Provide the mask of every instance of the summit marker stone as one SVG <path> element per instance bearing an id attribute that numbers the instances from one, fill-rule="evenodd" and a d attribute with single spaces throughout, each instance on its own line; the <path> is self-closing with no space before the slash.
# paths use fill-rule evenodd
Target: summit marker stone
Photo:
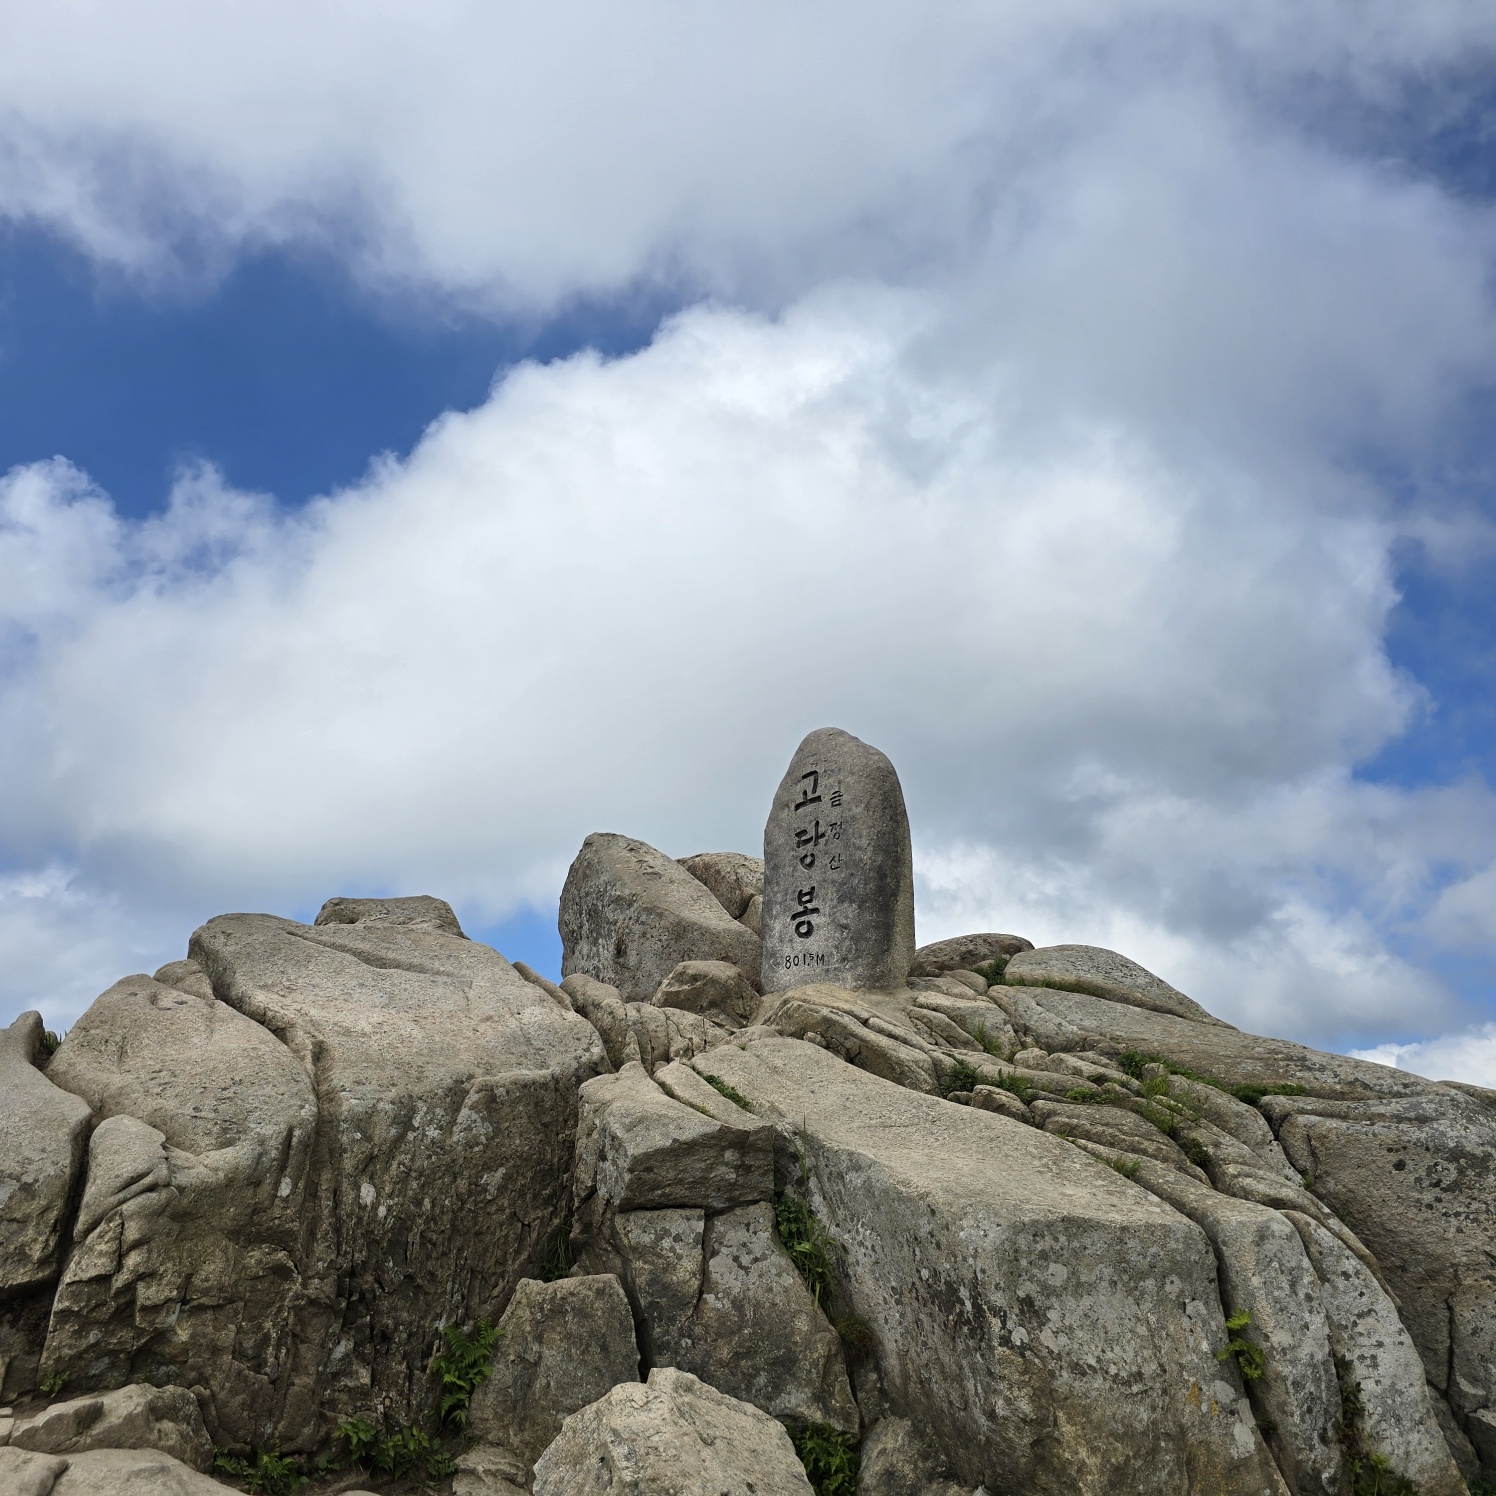
<path id="1" fill-rule="evenodd" d="M 842 730 L 830 728 L 813 731 L 801 742 L 775 795 L 765 830 L 765 880 L 762 909 L 763 989 L 767 994 L 819 982 L 853 988 L 889 990 L 904 987 L 914 954 L 912 858 L 907 815 L 898 776 L 886 755 Z"/>

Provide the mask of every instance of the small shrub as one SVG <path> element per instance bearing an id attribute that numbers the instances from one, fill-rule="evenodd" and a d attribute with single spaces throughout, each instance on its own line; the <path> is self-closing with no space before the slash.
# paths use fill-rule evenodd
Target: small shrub
<path id="1" fill-rule="evenodd" d="M 1262 1348 L 1242 1334 L 1252 1324 L 1249 1311 L 1240 1310 L 1226 1319 L 1225 1326 L 1230 1334 L 1227 1345 L 1223 1350 L 1217 1353 L 1217 1360 L 1222 1362 L 1234 1356 L 1244 1380 L 1249 1382 L 1261 1380 L 1266 1372 Z"/>
<path id="2" fill-rule="evenodd" d="M 989 985 L 1001 984 L 1006 967 L 1010 958 L 999 956 L 972 968 L 975 973 L 988 981 Z"/>
<path id="3" fill-rule="evenodd" d="M 965 1059 L 956 1061 L 952 1068 L 940 1079 L 939 1088 L 941 1096 L 949 1096 L 958 1092 L 970 1092 L 977 1085 L 982 1083 L 981 1077 Z"/>
<path id="4" fill-rule="evenodd" d="M 370 1459 L 378 1438 L 378 1431 L 370 1421 L 360 1415 L 345 1420 L 338 1426 L 334 1438 L 342 1448 L 319 1461 L 319 1472 L 323 1473 L 340 1468 L 347 1463 L 361 1463 Z"/>
<path id="5" fill-rule="evenodd" d="M 1137 1109 L 1138 1113 L 1144 1117 L 1162 1132 L 1171 1137 L 1175 1134 L 1178 1120 L 1173 1113 L 1161 1107 L 1144 1102 Z"/>
<path id="6" fill-rule="evenodd" d="M 989 1055 L 1004 1061 L 1008 1060 L 1011 1052 L 1002 1044 L 994 1039 L 988 1039 L 985 1020 L 978 1020 L 974 1036 L 976 1040 Z"/>
<path id="7" fill-rule="evenodd" d="M 61 1371 L 55 1371 L 40 1382 L 39 1389 L 44 1395 L 53 1396 L 62 1391 L 68 1380 L 67 1374 Z"/>
<path id="8" fill-rule="evenodd" d="M 372 1452 L 372 1463 L 375 1469 L 397 1478 L 403 1478 L 412 1474 L 422 1465 L 426 1466 L 428 1474 L 433 1474 L 431 1464 L 446 1462 L 447 1457 L 432 1437 L 419 1428 L 402 1427 L 377 1443 Z"/>
<path id="9" fill-rule="evenodd" d="M 220 1473 L 244 1482 L 243 1490 L 263 1496 L 294 1496 L 305 1483 L 305 1477 L 300 1472 L 295 1461 L 276 1450 L 259 1450 L 247 1458 L 234 1456 L 225 1451 L 215 1451 L 214 1469 Z"/>
<path id="10" fill-rule="evenodd" d="M 997 1083 L 998 1087 L 1008 1091 L 1016 1096 L 1026 1105 L 1030 1102 L 1032 1095 L 1032 1087 L 1025 1077 L 1009 1074 L 1000 1077 Z"/>
<path id="11" fill-rule="evenodd" d="M 473 1336 L 469 1337 L 458 1326 L 450 1325 L 441 1329 L 444 1346 L 432 1359 L 431 1369 L 441 1381 L 441 1391 L 438 1406 L 438 1422 L 462 1430 L 466 1428 L 469 1406 L 473 1392 L 489 1374 L 492 1349 L 501 1332 L 490 1321 L 480 1322 Z"/>
<path id="12" fill-rule="evenodd" d="M 44 1030 L 41 1040 L 40 1048 L 43 1059 L 50 1059 L 56 1052 L 61 1045 L 63 1036 L 52 1030 Z"/>
<path id="13" fill-rule="evenodd" d="M 790 1431 L 790 1436 L 816 1496 L 853 1496 L 858 1484 L 859 1458 L 852 1436 L 820 1423 L 812 1422 L 799 1429 Z"/>
<path id="14" fill-rule="evenodd" d="M 1109 1098 L 1091 1089 L 1085 1088 L 1076 1088 L 1066 1092 L 1066 1100 L 1078 1104 L 1105 1103 Z"/>
<path id="15" fill-rule="evenodd" d="M 1263 1098 L 1272 1095 L 1306 1095 L 1304 1086 L 1294 1083 L 1259 1085 L 1254 1084 L 1222 1085 L 1217 1082 L 1207 1082 L 1217 1085 L 1237 1099 L 1255 1107 Z"/>
<path id="16" fill-rule="evenodd" d="M 1152 1099 L 1169 1096 L 1169 1082 L 1168 1077 L 1151 1077 L 1142 1082 L 1141 1090 L 1144 1097 Z"/>
<path id="17" fill-rule="evenodd" d="M 543 1248 L 541 1266 L 541 1278 L 547 1282 L 553 1282 L 568 1276 L 574 1263 L 570 1242 L 571 1222 L 564 1219 L 551 1234 Z"/>
<path id="18" fill-rule="evenodd" d="M 702 1078 L 723 1096 L 731 1102 L 749 1112 L 753 1112 L 754 1108 L 747 1098 L 728 1083 L 716 1076 L 702 1072 Z"/>

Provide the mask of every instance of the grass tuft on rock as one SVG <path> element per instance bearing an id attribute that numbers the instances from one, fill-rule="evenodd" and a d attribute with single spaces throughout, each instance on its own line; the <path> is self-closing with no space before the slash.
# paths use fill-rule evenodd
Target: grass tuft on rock
<path id="1" fill-rule="evenodd" d="M 776 1229 L 780 1241 L 812 1293 L 816 1305 L 820 1307 L 829 1295 L 832 1283 L 830 1255 L 824 1229 L 804 1200 L 787 1192 L 778 1192 L 773 1199 Z"/>
<path id="2" fill-rule="evenodd" d="M 1179 1066 L 1160 1057 L 1130 1049 L 1122 1052 L 1118 1059 L 1119 1067 L 1131 1078 L 1144 1084 L 1144 1095 L 1160 1096 L 1168 1093 L 1168 1083 L 1165 1077 L 1145 1077 L 1144 1070 L 1147 1065 L 1160 1065 L 1170 1074 L 1208 1085 L 1250 1105 L 1255 1105 L 1269 1095 L 1306 1095 L 1304 1087 L 1297 1083 L 1266 1084 L 1229 1084 L 1216 1077 Z"/>
<path id="3" fill-rule="evenodd" d="M 755 1110 L 752 1105 L 746 1097 L 727 1082 L 716 1076 L 703 1072 L 699 1072 L 704 1080 L 723 1096 L 734 1104 L 751 1113 Z"/>
<path id="4" fill-rule="evenodd" d="M 1010 958 L 1000 956 L 972 968 L 975 973 L 988 981 L 989 985 L 1001 984 L 1006 967 Z"/>
<path id="5" fill-rule="evenodd" d="M 853 1437 L 824 1424 L 812 1422 L 800 1428 L 790 1428 L 790 1437 L 816 1496 L 853 1496 L 858 1484 L 859 1456 Z"/>
<path id="6" fill-rule="evenodd" d="M 563 1220 L 550 1235 L 543 1249 L 541 1264 L 541 1277 L 543 1281 L 553 1282 L 568 1276 L 574 1264 L 571 1248 L 571 1221 Z"/>

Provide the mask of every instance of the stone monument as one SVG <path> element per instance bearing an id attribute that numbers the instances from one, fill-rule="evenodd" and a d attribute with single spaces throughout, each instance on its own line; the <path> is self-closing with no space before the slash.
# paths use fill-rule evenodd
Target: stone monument
<path id="1" fill-rule="evenodd" d="M 762 991 L 770 993 L 819 982 L 864 989 L 898 989 L 905 985 L 915 948 L 911 844 L 907 814 L 897 774 L 887 756 L 842 730 L 827 727 L 810 733 L 800 744 L 775 795 L 764 837 L 765 880 L 762 910 Z"/>

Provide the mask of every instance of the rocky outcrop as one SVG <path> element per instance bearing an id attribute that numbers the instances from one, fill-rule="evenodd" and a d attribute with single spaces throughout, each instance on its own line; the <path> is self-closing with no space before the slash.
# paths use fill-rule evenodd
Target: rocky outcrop
<path id="1" fill-rule="evenodd" d="M 615 1384 L 639 1381 L 639 1360 L 630 1305 L 615 1276 L 598 1274 L 545 1283 L 525 1279 L 518 1286 L 500 1322 L 490 1373 L 473 1396 L 468 1428 L 481 1443 L 498 1447 L 526 1472 L 561 1430 L 563 1419 L 603 1397 Z"/>
<path id="2" fill-rule="evenodd" d="M 761 899 L 764 889 L 764 864 L 762 859 L 739 853 L 728 852 L 699 854 L 679 859 L 680 865 L 707 888 L 719 902 L 731 918 L 741 921 L 754 899 Z"/>
<path id="3" fill-rule="evenodd" d="M 1007 962 L 1003 979 L 1009 985 L 1067 990 L 1210 1024 L 1219 1023 L 1204 1008 L 1138 964 L 1108 949 L 1079 945 L 1064 945 L 1027 950 L 1016 954 Z"/>
<path id="4" fill-rule="evenodd" d="M 752 1022 L 761 1002 L 760 996 L 739 969 L 726 962 L 716 961 L 692 961 L 679 963 L 660 985 L 652 1000 L 654 1006 L 687 1012 L 706 1018 L 731 1032 Z"/>
<path id="5" fill-rule="evenodd" d="M 88 1105 L 54 1084 L 35 1065 L 41 1053 L 43 1030 L 39 1013 L 31 1012 L 23 1014 L 0 1033 L 0 1299 L 8 1298 L 56 1279 L 60 1264 L 66 1219 L 71 1207 L 90 1117 Z"/>
<path id="6" fill-rule="evenodd" d="M 930 1431 L 967 1484 L 1037 1492 L 1221 1490 L 1259 1493 L 1282 1489 L 1232 1365 L 1216 1359 L 1227 1341 L 1212 1249 L 1198 1227 L 1069 1144 L 999 1116 L 921 1096 L 844 1065 L 824 1050 L 791 1039 L 762 1038 L 712 1054 L 717 1071 L 764 1115 L 776 1117 L 805 1150 L 808 1201 L 835 1246 L 842 1293 L 874 1338 L 884 1381 L 895 1410 Z"/>
<path id="7" fill-rule="evenodd" d="M 103 1449 L 61 1456 L 0 1447 L 0 1491 L 7 1496 L 148 1496 L 223 1496 L 224 1485 L 163 1452 L 143 1449 Z"/>
<path id="8" fill-rule="evenodd" d="M 34 1415 L 17 1421 L 9 1437 L 10 1447 L 50 1454 L 71 1454 L 104 1449 L 152 1450 L 171 1457 L 197 1470 L 208 1471 L 213 1460 L 213 1446 L 194 1396 L 182 1387 L 135 1385 L 53 1404 Z"/>
<path id="9" fill-rule="evenodd" d="M 998 933 L 979 933 L 945 940 L 919 947 L 915 952 L 909 972 L 910 977 L 932 977 L 955 970 L 972 971 L 993 961 L 1005 961 L 1021 952 L 1034 950 L 1033 943 L 1020 936 Z"/>
<path id="10" fill-rule="evenodd" d="M 572 864 L 561 895 L 559 927 L 563 945 L 562 974 L 580 973 L 617 989 L 625 1001 L 648 1003 L 662 982 L 682 961 L 721 960 L 738 967 L 751 982 L 759 981 L 762 948 L 758 936 L 730 916 L 711 891 L 676 862 L 645 843 L 618 834 L 589 835 Z"/>
<path id="11" fill-rule="evenodd" d="M 652 1370 L 647 1384 L 618 1385 L 605 1397 L 567 1419 L 561 1433 L 535 1466 L 535 1496 L 657 1496 L 661 1493 L 709 1493 L 713 1496 L 811 1496 L 811 1487 L 783 1426 L 754 1407 L 725 1395 L 687 1373 L 668 1367 Z"/>

